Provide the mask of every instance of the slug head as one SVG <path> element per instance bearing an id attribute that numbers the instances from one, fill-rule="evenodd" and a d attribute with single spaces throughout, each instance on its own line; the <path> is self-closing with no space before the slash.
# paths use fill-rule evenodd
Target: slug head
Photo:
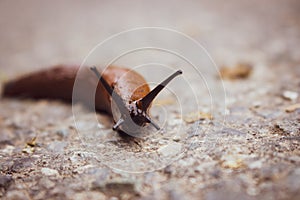
<path id="1" fill-rule="evenodd" d="M 146 95 L 146 96 L 141 99 L 132 102 L 127 106 L 123 99 L 117 94 L 107 82 L 100 74 L 96 67 L 91 67 L 91 69 L 96 75 L 99 79 L 101 83 L 112 98 L 116 104 L 121 114 L 119 119 L 113 127 L 113 130 L 117 130 L 121 129 L 123 131 L 128 134 L 130 133 L 139 131 L 142 126 L 143 128 L 146 124 L 150 124 L 159 131 L 160 128 L 150 117 L 148 114 L 148 110 L 152 102 L 155 98 L 169 82 L 177 76 L 183 73 L 181 70 L 175 72 L 163 81 Z"/>

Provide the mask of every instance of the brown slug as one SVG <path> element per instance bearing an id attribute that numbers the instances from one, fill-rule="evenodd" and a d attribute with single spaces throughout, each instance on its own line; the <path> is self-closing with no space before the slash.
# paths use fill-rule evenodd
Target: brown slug
<path id="1" fill-rule="evenodd" d="M 152 124 L 157 130 L 161 129 L 151 119 L 149 115 L 149 109 L 153 100 L 164 87 L 174 78 L 180 74 L 183 74 L 181 70 L 176 71 L 152 90 L 150 88 L 143 76 L 133 70 L 114 66 L 109 66 L 100 74 L 96 67 L 91 67 L 89 71 L 87 67 L 62 65 L 58 65 L 53 67 L 25 75 L 4 84 L 2 95 L 4 97 L 15 97 L 41 99 L 39 98 L 56 99 L 71 102 L 72 98 L 74 84 L 76 80 L 81 80 L 81 87 L 78 92 L 78 97 L 76 100 L 87 104 L 91 96 L 89 92 L 92 88 L 96 88 L 95 95 L 95 109 L 98 111 L 103 111 L 114 117 L 115 124 L 112 130 L 120 130 L 129 134 L 138 127 L 142 127 L 148 124 Z"/>

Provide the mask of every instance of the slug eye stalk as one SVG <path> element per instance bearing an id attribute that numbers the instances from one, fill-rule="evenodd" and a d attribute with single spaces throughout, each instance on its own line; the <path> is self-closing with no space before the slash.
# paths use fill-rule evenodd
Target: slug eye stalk
<path id="1" fill-rule="evenodd" d="M 120 95 L 114 92 L 112 88 L 107 82 L 101 75 L 95 66 L 94 66 L 90 68 L 95 74 L 105 89 L 116 103 L 121 114 L 121 118 L 117 121 L 113 127 L 113 130 L 118 130 L 120 126 L 128 124 L 130 125 L 133 120 L 138 126 L 143 126 L 147 123 L 149 123 L 158 130 L 161 128 L 150 118 L 150 117 L 147 113 L 148 110 L 152 102 L 159 93 L 164 89 L 167 84 L 177 76 L 183 73 L 181 70 L 179 70 L 175 72 L 163 81 L 146 95 L 146 96 L 141 99 L 137 101 L 133 104 L 133 107 L 127 108 L 126 105 Z"/>
<path id="2" fill-rule="evenodd" d="M 139 101 L 142 110 L 145 111 L 148 109 L 152 102 L 159 93 L 164 89 L 167 84 L 177 76 L 182 74 L 183 73 L 182 70 L 179 70 L 175 72 L 163 81 L 157 86 L 152 90 L 143 98 Z"/>

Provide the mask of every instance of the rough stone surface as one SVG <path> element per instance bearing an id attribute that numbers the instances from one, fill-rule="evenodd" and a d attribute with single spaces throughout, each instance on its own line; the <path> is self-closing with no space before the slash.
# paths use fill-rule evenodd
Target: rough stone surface
<path id="1" fill-rule="evenodd" d="M 94 46 L 108 37 L 121 31 L 142 26 L 158 26 L 176 29 L 192 37 L 205 47 L 218 66 L 234 66 L 239 63 L 247 63 L 252 66 L 249 76 L 234 80 L 228 79 L 224 81 L 227 102 L 226 117 L 217 112 L 209 119 L 200 117 L 187 123 L 178 116 L 176 100 L 165 92 L 157 102 L 164 106 L 164 110 L 158 110 L 159 115 L 154 115 L 158 121 L 166 119 L 166 128 L 160 132 L 141 139 L 119 135 L 111 130 L 112 120 L 104 114 L 97 114 L 98 123 L 94 123 L 95 115 L 78 104 L 72 106 L 59 101 L 39 100 L 0 99 L 0 199 L 209 199 L 300 199 L 300 113 L 299 106 L 300 82 L 300 3 L 296 0 L 279 1 L 264 0 L 246 1 L 229 0 L 225 2 L 213 1 L 114 1 L 50 1 L 24 1 L 20 2 L 0 1 L 0 83 L 21 74 L 59 63 L 80 63 Z M 199 80 L 191 80 L 191 85 L 197 88 L 196 92 L 201 95 L 199 112 L 210 113 L 206 106 L 210 99 L 208 95 L 203 95 Z M 192 105 L 193 95 L 187 93 L 175 82 L 180 82 L 180 78 L 172 83 L 183 92 L 175 94 L 184 99 L 183 107 Z M 171 60 L 167 63 L 171 66 L 183 66 L 184 77 L 188 78 L 189 68 Z M 143 73 L 148 81 L 153 81 L 148 77 L 155 73 L 161 80 L 160 73 L 151 70 Z M 75 125 L 72 110 L 80 114 Z M 213 82 L 217 84 L 222 83 L 216 73 Z M 140 54 L 135 54 L 127 60 L 138 60 Z M 115 45 L 108 53 L 119 48 Z M 169 116 L 163 115 L 164 111 L 168 112 Z M 196 108 L 192 108 L 194 112 L 198 112 Z M 132 41 L 138 38 L 128 38 Z"/>

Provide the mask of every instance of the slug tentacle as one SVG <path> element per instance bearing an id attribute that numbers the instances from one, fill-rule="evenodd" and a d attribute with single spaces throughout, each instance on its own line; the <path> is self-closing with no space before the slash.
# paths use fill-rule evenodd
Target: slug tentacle
<path id="1" fill-rule="evenodd" d="M 139 101 L 140 106 L 141 104 L 141 109 L 144 111 L 146 111 L 149 107 L 154 99 L 168 83 L 172 80 L 177 76 L 183 73 L 182 70 L 179 70 L 177 71 L 171 75 L 166 79 L 163 81 L 151 91 L 144 97 Z"/>
<path id="2" fill-rule="evenodd" d="M 90 68 L 96 75 L 105 89 L 115 102 L 119 109 L 121 113 L 126 114 L 124 113 L 128 113 L 128 110 L 125 104 L 123 99 L 120 96 L 120 95 L 113 91 L 113 89 L 101 75 L 100 73 L 95 66 L 94 66 Z"/>

